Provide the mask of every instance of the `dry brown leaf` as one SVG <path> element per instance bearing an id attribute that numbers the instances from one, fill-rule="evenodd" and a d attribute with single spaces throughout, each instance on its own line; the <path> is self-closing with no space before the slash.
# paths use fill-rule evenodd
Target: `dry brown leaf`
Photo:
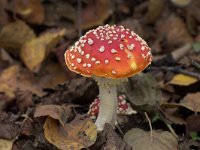
<path id="1" fill-rule="evenodd" d="M 2 47 L 6 49 L 17 50 L 19 50 L 24 43 L 34 38 L 35 36 L 35 35 L 32 29 L 26 24 L 22 21 L 17 21 L 10 23 L 3 28 L 0 32 L 0 47 Z"/>
<path id="2" fill-rule="evenodd" d="M 165 0 L 149 0 L 148 9 L 148 11 L 146 15 L 145 16 L 146 22 L 149 23 L 154 23 L 161 15 L 166 5 L 165 4 Z"/>
<path id="3" fill-rule="evenodd" d="M 199 80 L 197 78 L 189 76 L 182 74 L 176 74 L 168 84 L 179 85 L 183 86 L 187 86 L 197 82 Z"/>
<path id="4" fill-rule="evenodd" d="M 200 112 L 200 103 L 199 99 L 200 95 L 200 92 L 196 92 L 198 93 L 190 93 L 186 95 L 183 99 L 183 100 L 180 101 L 180 103 L 165 103 L 161 104 L 161 107 L 168 107 L 170 108 L 177 107 L 181 106 L 186 108 L 192 111 L 196 112 Z"/>
<path id="5" fill-rule="evenodd" d="M 194 40 L 193 39 L 189 33 L 184 22 L 183 21 L 180 17 L 173 15 L 172 15 L 168 17 L 164 17 L 158 22 L 157 27 L 157 29 L 159 33 L 159 34 L 162 38 L 163 35 L 166 36 L 169 48 L 171 46 L 181 46 L 185 44 L 186 43 L 190 43 Z"/>
<path id="6" fill-rule="evenodd" d="M 170 121 L 175 124 L 184 125 L 186 124 L 186 121 L 181 117 L 183 116 L 178 115 L 177 110 L 179 109 L 176 107 L 169 108 L 171 107 L 166 108 L 162 107 L 161 111 L 162 111 L 166 118 Z"/>
<path id="7" fill-rule="evenodd" d="M 61 84 L 67 81 L 70 74 L 67 74 L 61 66 L 57 63 L 49 63 L 45 65 L 44 65 L 43 69 L 41 71 L 38 75 L 39 81 L 40 81 L 39 84 L 44 88 L 54 88 L 56 85 Z M 63 61 L 64 63 L 64 60 Z"/>
<path id="8" fill-rule="evenodd" d="M 64 35 L 65 33 L 65 29 L 61 29 L 63 30 L 60 30 L 48 32 L 45 33 L 36 38 L 32 39 L 32 40 L 25 43 L 22 48 L 20 52 L 20 55 L 22 60 L 29 70 L 33 72 L 38 72 L 40 68 L 42 63 L 52 48 L 56 47 L 55 46 L 58 42 Z"/>
<path id="9" fill-rule="evenodd" d="M 36 95 L 41 96 L 45 93 L 42 92 L 42 88 L 38 85 L 36 80 L 33 78 L 32 74 L 25 69 L 23 69 L 18 65 L 13 65 L 3 71 L 0 75 L 0 92 L 6 93 L 9 97 L 13 97 L 16 95 L 14 94 L 17 89 L 25 90 L 30 91 L 33 93 L 38 94 Z"/>
<path id="10" fill-rule="evenodd" d="M 12 150 L 12 145 L 13 147 L 14 140 L 12 140 L 0 139 L 0 150 Z"/>
<path id="11" fill-rule="evenodd" d="M 183 99 L 183 100 L 180 101 L 179 105 L 180 105 L 189 109 L 195 112 L 200 112 L 200 99 L 199 101 L 200 96 L 200 92 L 196 92 L 198 93 L 190 93 L 186 95 Z"/>
<path id="12" fill-rule="evenodd" d="M 32 96 L 32 92 L 25 90 L 23 91 L 19 89 L 17 89 L 15 93 L 16 99 L 16 106 L 19 108 L 20 112 L 25 112 L 28 108 L 29 107 L 33 106 L 34 105 Z"/>
<path id="13" fill-rule="evenodd" d="M 67 120 L 71 115 L 72 111 L 71 113 L 71 109 L 72 108 L 63 106 L 55 105 L 44 105 L 36 107 L 34 114 L 34 117 L 48 116 L 54 119 L 59 120 L 60 123 L 63 127 L 64 125 L 67 121 Z"/>
<path id="14" fill-rule="evenodd" d="M 188 6 L 187 9 L 187 13 L 192 16 L 199 22 L 200 22 L 200 8 L 199 10 L 200 6 L 200 1 L 198 0 L 191 0 L 191 1 Z"/>
<path id="15" fill-rule="evenodd" d="M 129 29 L 133 31 L 139 35 L 143 38 L 146 39 L 147 36 L 148 38 L 148 36 L 145 31 L 145 29 L 142 23 L 137 19 L 128 19 L 124 20 L 118 24 L 125 26 L 124 27 Z"/>
<path id="16" fill-rule="evenodd" d="M 62 19 L 67 19 L 68 21 L 68 19 L 74 22 L 75 24 L 76 20 L 76 16 L 77 12 L 76 12 L 77 10 L 72 6 L 71 5 L 68 1 L 62 0 L 58 0 L 60 1 L 51 1 L 48 3 L 44 4 L 45 8 L 45 19 L 44 24 L 51 26 L 60 25 L 62 25 L 64 28 L 64 25 L 60 24 L 62 21 Z M 66 24 L 66 22 L 65 24 L 63 20 L 63 24 L 67 25 Z"/>
<path id="17" fill-rule="evenodd" d="M 86 29 L 103 24 L 104 21 L 110 16 L 112 12 L 111 5 L 111 1 L 107 0 L 96 0 L 98 1 L 93 1 L 93 3 L 90 3 L 84 10 L 83 8 L 82 15 L 82 23 L 81 27 L 84 29 Z"/>
<path id="18" fill-rule="evenodd" d="M 7 4 L 7 0 L 0 0 L 0 17 L 1 15 L 0 20 L 0 29 L 9 22 L 9 18 L 7 13 L 5 12 L 5 8 Z"/>
<path id="19" fill-rule="evenodd" d="M 137 128 L 134 128 L 130 130 L 125 134 L 124 139 L 127 143 L 131 145 L 133 150 L 177 150 L 178 143 L 176 139 L 170 132 L 164 131 L 155 130 L 151 131 L 153 132 L 152 140 L 150 137 L 150 132 L 147 132 L 141 129 Z"/>
<path id="20" fill-rule="evenodd" d="M 57 147 L 62 150 L 72 150 L 76 149 L 77 150 L 84 148 L 86 148 L 93 144 L 95 141 L 97 136 L 97 132 L 95 124 L 88 118 L 89 119 L 84 119 L 79 116 L 80 117 L 76 117 L 72 122 L 65 125 L 64 127 L 59 124 L 59 122 L 49 117 L 47 119 L 44 126 L 44 133 L 46 138 L 49 142 Z"/>
<path id="21" fill-rule="evenodd" d="M 9 8 L 9 10 L 13 12 L 14 13 L 18 14 L 20 16 L 25 20 L 30 23 L 37 24 L 39 24 L 43 22 L 44 18 L 44 9 L 42 3 L 41 5 L 41 1 L 37 0 L 13 0 L 15 1 L 11 1 Z"/>

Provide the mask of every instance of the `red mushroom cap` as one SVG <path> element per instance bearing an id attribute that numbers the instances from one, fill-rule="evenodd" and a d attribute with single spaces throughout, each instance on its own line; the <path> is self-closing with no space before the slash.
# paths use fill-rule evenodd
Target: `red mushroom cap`
<path id="1" fill-rule="evenodd" d="M 66 51 L 65 55 L 65 59 L 66 63 L 70 70 L 83 75 L 89 77 L 93 75 L 98 76 L 109 78 L 122 78 L 131 76 L 140 72 L 146 68 L 152 61 L 152 57 L 150 49 L 145 41 L 134 32 L 124 28 L 123 26 L 119 26 L 113 25 L 114 26 L 105 25 L 89 31 L 77 41 L 73 47 Z"/>

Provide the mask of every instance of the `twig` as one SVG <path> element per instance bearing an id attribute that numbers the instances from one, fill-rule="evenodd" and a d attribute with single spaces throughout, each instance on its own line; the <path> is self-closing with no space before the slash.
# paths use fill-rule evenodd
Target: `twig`
<path id="1" fill-rule="evenodd" d="M 120 125 L 119 127 L 119 125 L 118 120 L 116 124 L 117 125 L 115 125 L 121 135 L 124 136 L 123 130 L 122 132 Z"/>
<path id="2" fill-rule="evenodd" d="M 198 61 L 192 60 L 192 65 L 197 69 L 198 69 L 199 72 L 200 70 L 200 63 L 196 62 Z"/>
<path id="3" fill-rule="evenodd" d="M 150 136 L 152 142 L 153 140 L 153 131 L 151 122 L 149 117 L 147 113 L 145 112 L 144 111 L 145 116 L 148 121 L 150 129 Z"/>
<path id="4" fill-rule="evenodd" d="M 82 11 L 82 4 L 81 0 L 77 0 L 77 11 L 78 9 L 77 14 L 77 18 L 78 30 L 78 34 L 80 38 L 82 35 L 82 27 L 81 29 L 82 19 L 81 15 Z"/>
<path id="5" fill-rule="evenodd" d="M 20 126 L 20 128 L 18 134 L 15 138 L 16 139 L 18 139 L 20 135 L 25 123 L 28 119 L 32 121 L 32 120 L 29 116 L 32 111 L 32 109 L 27 109 L 26 113 L 21 115 L 21 117 L 23 117 L 24 118 Z"/>
<path id="6" fill-rule="evenodd" d="M 164 121 L 169 130 L 173 135 L 174 137 L 178 139 L 178 137 L 174 130 L 169 123 L 167 123 Z"/>
<path id="7" fill-rule="evenodd" d="M 181 47 L 177 49 L 175 49 L 172 53 L 171 51 L 171 55 L 174 61 L 178 61 L 179 60 L 188 53 L 189 53 L 192 47 L 192 45 L 190 44 L 186 44 Z M 167 56 L 165 55 L 162 55 L 158 56 L 154 56 L 153 61 L 154 62 L 158 61 L 165 58 Z"/>
<path id="8" fill-rule="evenodd" d="M 175 61 L 178 61 L 179 60 L 184 56 L 189 53 L 192 48 L 192 45 L 190 44 L 185 44 L 185 45 L 177 49 L 171 53 L 173 58 L 174 58 Z"/>
<path id="9" fill-rule="evenodd" d="M 180 67 L 149 67 L 149 70 L 160 70 L 169 71 L 177 73 L 179 73 L 190 76 L 194 77 L 198 79 L 200 79 L 200 73 L 198 73 L 190 71 L 185 70 Z"/>

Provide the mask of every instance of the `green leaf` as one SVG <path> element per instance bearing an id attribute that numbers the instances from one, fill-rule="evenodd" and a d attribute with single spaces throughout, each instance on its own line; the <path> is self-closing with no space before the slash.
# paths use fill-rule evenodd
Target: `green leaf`
<path id="1" fill-rule="evenodd" d="M 190 137 L 191 135 L 192 140 L 200 140 L 200 135 L 199 137 L 197 132 L 190 132 Z"/>

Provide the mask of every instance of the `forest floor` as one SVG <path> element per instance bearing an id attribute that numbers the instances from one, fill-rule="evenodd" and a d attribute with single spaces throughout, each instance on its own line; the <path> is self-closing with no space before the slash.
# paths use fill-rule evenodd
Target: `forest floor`
<path id="1" fill-rule="evenodd" d="M 76 150 L 80 149 L 99 150 L 183 150 L 200 150 L 200 42 L 200 0 L 194 0 L 80 0 L 0 0 L 0 150 Z M 119 115 L 117 119 L 118 123 L 115 130 L 107 123 L 102 133 L 98 133 L 94 123 L 87 114 L 90 105 L 98 95 L 98 87 L 94 79 L 84 77 L 70 71 L 65 63 L 64 54 L 80 37 L 89 30 L 105 24 L 114 25 L 121 25 L 134 31 L 146 41 L 151 49 L 153 57 L 153 62 L 143 73 L 129 78 L 127 82 L 119 86 L 118 95 L 124 94 L 127 101 L 137 113 L 130 115 Z"/>

